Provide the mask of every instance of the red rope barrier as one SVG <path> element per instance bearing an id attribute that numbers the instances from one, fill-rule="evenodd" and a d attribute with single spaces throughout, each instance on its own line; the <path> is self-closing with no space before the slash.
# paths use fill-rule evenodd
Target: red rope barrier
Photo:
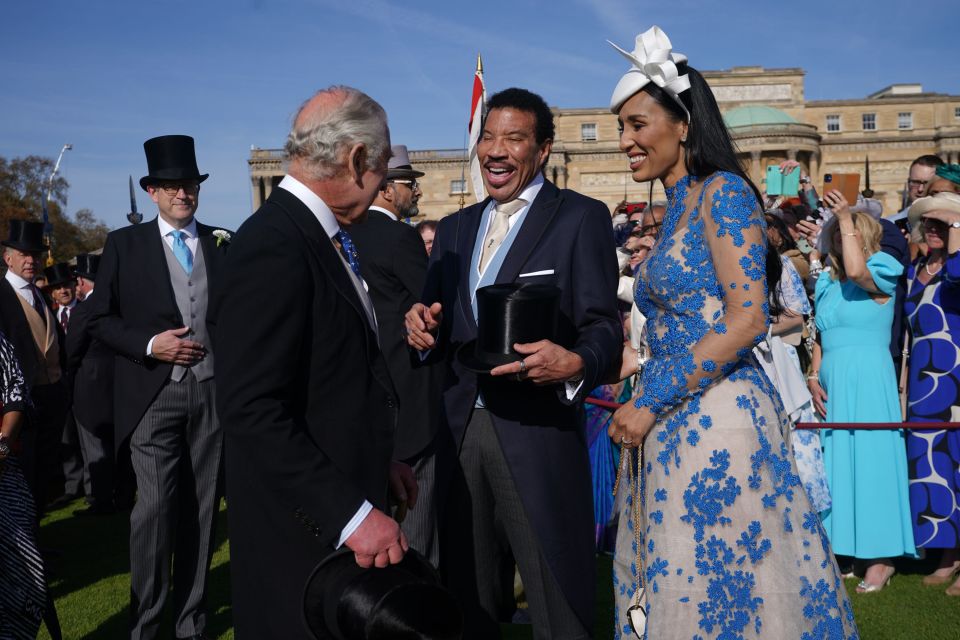
<path id="1" fill-rule="evenodd" d="M 831 429 L 854 430 L 889 430 L 896 429 L 923 430 L 960 429 L 960 423 L 956 422 L 904 422 L 882 423 L 851 423 L 847 422 L 839 423 L 808 423 L 802 422 L 795 425 L 797 429 Z"/>
<path id="2" fill-rule="evenodd" d="M 854 430 L 890 430 L 897 429 L 920 430 L 960 429 L 960 422 L 903 422 L 881 423 L 852 423 L 848 422 L 836 423 L 818 423 L 800 422 L 795 425 L 796 429 L 831 429 Z M 585 403 L 614 411 L 622 406 L 622 403 L 597 398 L 589 397 L 585 399 Z"/>
<path id="3" fill-rule="evenodd" d="M 589 397 L 585 399 L 585 403 L 590 404 L 604 408 L 614 411 L 622 406 L 622 404 L 615 402 L 597 398 Z"/>

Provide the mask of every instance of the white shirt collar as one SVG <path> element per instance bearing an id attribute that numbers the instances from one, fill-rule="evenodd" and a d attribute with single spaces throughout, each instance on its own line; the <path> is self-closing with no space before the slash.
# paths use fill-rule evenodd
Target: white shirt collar
<path id="1" fill-rule="evenodd" d="M 12 271 L 13 270 L 8 269 L 5 276 L 8 281 L 15 289 L 24 289 L 32 284 L 17 274 Z"/>
<path id="2" fill-rule="evenodd" d="M 525 207 L 528 207 L 534 201 L 538 194 L 544 183 L 542 172 L 538 172 L 535 177 L 523 190 L 517 197 L 523 199 L 526 203 Z M 494 207 L 498 204 L 495 200 L 493 202 Z M 522 208 L 513 215 L 523 210 Z"/>
<path id="3" fill-rule="evenodd" d="M 157 220 L 160 231 L 161 237 L 169 235 L 172 231 L 176 231 L 177 229 L 165 221 L 162 217 L 158 216 Z M 190 238 L 197 238 L 197 224 L 195 218 L 184 228 L 180 229 Z"/>
<path id="4" fill-rule="evenodd" d="M 385 214 L 394 221 L 399 221 L 398 217 L 390 211 L 382 207 L 372 205 L 368 208 L 371 210 L 375 210 Z"/>
<path id="5" fill-rule="evenodd" d="M 321 198 L 300 181 L 290 175 L 286 175 L 277 186 L 288 191 L 304 204 L 316 217 L 329 237 L 333 238 L 341 229 L 332 211 Z"/>

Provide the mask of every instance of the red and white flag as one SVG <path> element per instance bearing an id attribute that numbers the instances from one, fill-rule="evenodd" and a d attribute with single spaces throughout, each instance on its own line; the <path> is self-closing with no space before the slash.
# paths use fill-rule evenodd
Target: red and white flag
<path id="1" fill-rule="evenodd" d="M 476 72 L 473 85 L 471 104 L 471 114 L 468 126 L 469 137 L 468 154 L 473 191 L 476 197 L 477 202 L 484 200 L 487 195 L 482 179 L 480 163 L 477 154 L 477 145 L 481 133 L 486 99 L 485 87 L 483 80 L 483 70 L 481 57 L 478 53 Z"/>

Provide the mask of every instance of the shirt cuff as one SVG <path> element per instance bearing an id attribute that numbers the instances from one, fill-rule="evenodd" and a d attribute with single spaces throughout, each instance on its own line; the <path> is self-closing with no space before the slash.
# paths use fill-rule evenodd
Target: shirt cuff
<path id="1" fill-rule="evenodd" d="M 568 401 L 573 401 L 577 396 L 580 390 L 583 385 L 584 380 L 582 379 L 575 381 L 566 381 L 564 384 L 566 395 Z"/>
<path id="2" fill-rule="evenodd" d="M 153 336 L 148 342 L 146 349 L 146 355 L 152 357 L 152 346 L 156 338 L 159 334 L 157 336 Z"/>
<path id="3" fill-rule="evenodd" d="M 419 356 L 420 360 L 420 362 L 425 362 L 432 352 L 432 349 L 429 349 L 425 351 L 419 351 L 417 352 Z"/>
<path id="4" fill-rule="evenodd" d="M 338 549 L 343 546 L 346 541 L 359 527 L 367 516 L 373 509 L 372 504 L 365 500 L 359 509 L 343 529 L 336 547 Z"/>

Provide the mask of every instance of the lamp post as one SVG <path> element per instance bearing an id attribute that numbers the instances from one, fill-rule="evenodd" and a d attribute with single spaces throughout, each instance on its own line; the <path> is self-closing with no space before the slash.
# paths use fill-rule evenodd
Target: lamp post
<path id="1" fill-rule="evenodd" d="M 47 238 L 48 254 L 46 264 L 51 267 L 54 262 L 52 254 L 52 247 L 53 243 L 52 236 L 52 225 L 49 220 L 48 209 L 48 203 L 52 202 L 52 190 L 53 182 L 58 171 L 65 152 L 72 149 L 72 144 L 67 143 L 63 145 L 53 169 L 48 179 L 46 197 L 42 202 L 42 208 L 44 228 L 44 234 Z"/>
<path id="2" fill-rule="evenodd" d="M 137 211 L 137 206 L 134 188 L 132 180 L 132 176 L 128 176 L 129 182 L 129 191 L 131 207 L 131 211 L 126 216 L 131 225 L 139 224 L 143 220 L 143 215 Z"/>

